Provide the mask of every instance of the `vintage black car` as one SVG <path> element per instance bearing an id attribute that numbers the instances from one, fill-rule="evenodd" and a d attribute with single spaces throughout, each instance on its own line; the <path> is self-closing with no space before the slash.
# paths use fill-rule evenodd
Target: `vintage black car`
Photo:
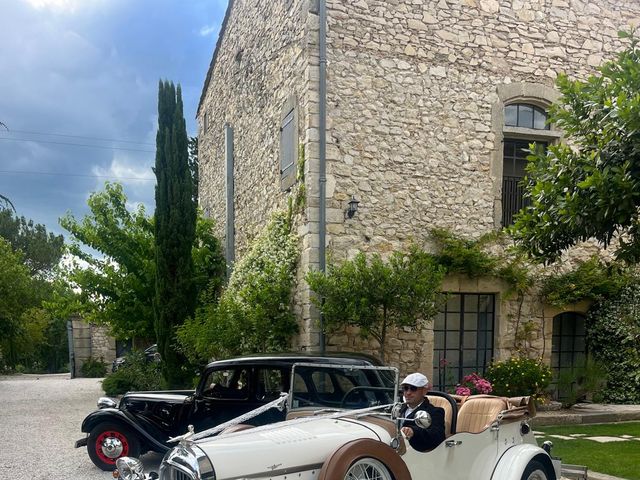
<path id="1" fill-rule="evenodd" d="M 349 374 L 348 366 L 367 366 L 380 364 L 374 357 L 351 353 L 326 356 L 295 354 L 246 357 L 212 362 L 205 369 L 195 390 L 171 391 L 129 392 L 118 403 L 105 397 L 98 400 L 98 409 L 84 419 L 80 430 L 88 435 L 77 441 L 75 447 L 87 446 L 88 454 L 95 465 L 104 470 L 113 470 L 117 459 L 123 456 L 135 457 L 148 451 L 165 452 L 173 446 L 167 440 L 186 432 L 189 425 L 193 425 L 196 432 L 216 426 L 272 401 L 290 389 L 292 367 L 295 363 L 334 365 L 344 368 L 324 369 L 303 368 L 296 371 L 294 381 L 297 391 L 305 392 L 292 403 L 295 407 L 316 406 L 344 408 L 346 403 L 356 401 L 360 387 L 384 387 L 379 379 L 368 379 Z M 284 420 L 285 412 L 273 408 L 246 422 L 257 426 Z"/>

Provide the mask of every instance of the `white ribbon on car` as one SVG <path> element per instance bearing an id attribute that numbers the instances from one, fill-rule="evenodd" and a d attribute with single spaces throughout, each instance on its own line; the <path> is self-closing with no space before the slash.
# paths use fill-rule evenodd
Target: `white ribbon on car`
<path id="1" fill-rule="evenodd" d="M 264 405 L 216 426 L 212 428 L 193 434 L 189 432 L 181 436 L 175 437 L 168 440 L 170 442 L 185 440 L 195 441 L 219 433 L 228 428 L 242 423 L 263 413 L 272 408 L 276 408 L 281 411 L 284 410 L 288 396 L 288 393 L 282 393 L 280 397 Z"/>

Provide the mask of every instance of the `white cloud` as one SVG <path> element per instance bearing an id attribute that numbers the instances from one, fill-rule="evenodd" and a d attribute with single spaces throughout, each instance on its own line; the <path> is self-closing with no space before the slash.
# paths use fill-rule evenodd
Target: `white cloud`
<path id="1" fill-rule="evenodd" d="M 95 3 L 96 0 L 91 1 L 89 0 L 23 0 L 37 10 L 47 9 L 70 12 L 73 13 L 80 7 L 86 6 L 91 3 Z"/>
<path id="2" fill-rule="evenodd" d="M 200 36 L 206 37 L 218 32 L 219 28 L 219 24 L 213 24 L 211 25 L 206 25 L 201 28 L 199 32 Z"/>

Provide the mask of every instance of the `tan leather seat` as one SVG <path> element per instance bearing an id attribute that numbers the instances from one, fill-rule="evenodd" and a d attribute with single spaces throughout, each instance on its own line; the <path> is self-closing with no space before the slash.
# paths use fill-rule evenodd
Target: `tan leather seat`
<path id="1" fill-rule="evenodd" d="M 445 435 L 448 437 L 454 433 L 452 430 L 453 408 L 450 402 L 446 398 L 439 396 L 431 395 L 427 395 L 427 399 L 433 406 L 441 408 L 444 410 L 445 424 Z"/>
<path id="2" fill-rule="evenodd" d="M 494 420 L 496 420 L 499 413 L 509 409 L 509 401 L 505 398 L 485 395 L 469 396 L 459 409 L 457 420 L 457 432 L 463 432 L 478 433 L 489 427 Z"/>

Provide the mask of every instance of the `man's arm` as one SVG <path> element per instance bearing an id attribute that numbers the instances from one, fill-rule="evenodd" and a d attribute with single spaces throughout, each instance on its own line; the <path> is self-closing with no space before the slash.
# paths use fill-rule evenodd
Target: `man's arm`
<path id="1" fill-rule="evenodd" d="M 417 451 L 424 451 L 436 448 L 445 438 L 445 432 L 444 409 L 437 407 L 431 408 L 428 412 L 431 416 L 432 422 L 430 427 L 425 429 L 413 425 L 410 427 L 414 433 L 409 440 L 410 445 Z"/>

